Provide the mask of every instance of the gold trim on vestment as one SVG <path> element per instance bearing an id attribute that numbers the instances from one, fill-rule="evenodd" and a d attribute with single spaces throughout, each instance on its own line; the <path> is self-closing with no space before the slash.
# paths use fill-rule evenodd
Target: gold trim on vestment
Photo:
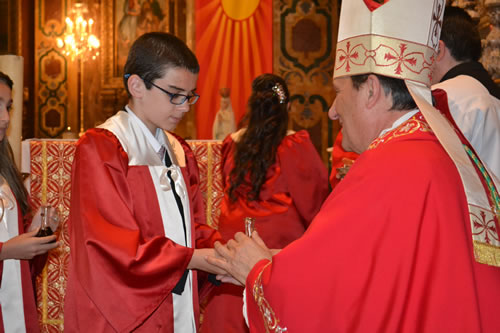
<path id="1" fill-rule="evenodd" d="M 63 319 L 49 319 L 48 310 L 48 264 L 46 264 L 43 269 L 41 274 L 42 286 L 42 290 L 41 294 L 42 298 L 41 310 L 42 318 L 42 323 L 46 325 L 50 324 L 55 325 L 59 325 L 63 324 Z M 47 142 L 42 140 L 41 161 L 42 180 L 41 189 L 41 204 L 43 205 L 47 203 L 48 191 L 48 161 Z"/>
<path id="2" fill-rule="evenodd" d="M 42 170 L 41 201 L 42 205 L 47 202 L 47 176 L 48 172 L 47 161 L 47 143 L 44 141 L 42 141 L 42 164 L 41 162 Z M 48 306 L 47 301 L 48 289 L 47 268 L 45 264 L 42 273 L 42 322 L 46 323 L 48 315 L 48 309 L 47 311 Z"/>
<path id="3" fill-rule="evenodd" d="M 432 132 L 432 130 L 427 123 L 423 122 L 414 116 L 405 122 L 395 129 L 376 139 L 369 145 L 368 150 L 373 149 L 377 147 L 381 144 L 386 143 L 395 138 L 396 138 L 411 134 L 417 131 L 426 132 Z"/>
<path id="4" fill-rule="evenodd" d="M 500 247 L 480 242 L 481 241 L 474 240 L 474 255 L 477 262 L 493 266 L 500 267 Z"/>
<path id="5" fill-rule="evenodd" d="M 471 222 L 471 227 L 474 249 L 475 258 L 477 262 L 493 266 L 500 267 L 500 240 L 498 236 L 498 232 L 496 222 L 495 220 L 499 220 L 500 216 L 492 213 L 492 212 L 473 205 L 469 205 L 469 211 Z"/>
<path id="6" fill-rule="evenodd" d="M 279 327 L 280 320 L 276 316 L 273 310 L 265 298 L 262 285 L 262 275 L 264 271 L 271 263 L 270 262 L 264 266 L 260 272 L 254 284 L 253 289 L 253 293 L 254 299 L 262 315 L 263 322 L 266 329 L 266 333 L 270 332 L 280 333 L 288 331 L 286 327 Z"/>
<path id="7" fill-rule="evenodd" d="M 207 143 L 207 179 L 206 202 L 206 213 L 207 225 L 212 226 L 212 203 L 213 199 L 212 195 L 213 179 L 212 171 L 213 159 L 213 150 L 212 143 Z"/>

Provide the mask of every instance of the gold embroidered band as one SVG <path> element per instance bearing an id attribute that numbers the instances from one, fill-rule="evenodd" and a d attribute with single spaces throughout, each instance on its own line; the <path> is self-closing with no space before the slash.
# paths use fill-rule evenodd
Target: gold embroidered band
<path id="1" fill-rule="evenodd" d="M 254 284 L 253 289 L 253 293 L 254 299 L 262 315 L 263 322 L 266 329 L 266 333 L 272 332 L 275 333 L 282 333 L 287 331 L 287 327 L 280 327 L 280 320 L 276 316 L 273 310 L 270 305 L 265 298 L 263 289 L 262 284 L 262 275 L 264 271 L 271 263 L 270 262 L 264 266 L 260 272 Z"/>
<path id="2" fill-rule="evenodd" d="M 334 78 L 338 77 L 372 73 L 380 74 L 386 76 L 410 80 L 430 86 L 431 78 L 431 67 L 434 60 L 434 50 L 428 46 L 412 42 L 384 36 L 376 35 L 363 35 L 345 39 L 338 43 L 336 57 Z"/>

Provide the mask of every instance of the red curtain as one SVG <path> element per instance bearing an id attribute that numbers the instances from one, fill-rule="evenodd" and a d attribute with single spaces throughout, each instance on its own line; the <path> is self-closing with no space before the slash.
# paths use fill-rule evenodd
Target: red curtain
<path id="1" fill-rule="evenodd" d="M 201 67 L 197 87 L 197 91 L 201 96 L 196 106 L 197 139 L 211 139 L 213 120 L 220 107 L 220 98 L 219 89 L 228 86 L 231 90 L 231 101 L 237 124 L 246 111 L 246 104 L 251 92 L 251 82 L 259 74 L 272 72 L 272 0 L 196 0 L 195 7 L 196 40 L 195 51 Z"/>

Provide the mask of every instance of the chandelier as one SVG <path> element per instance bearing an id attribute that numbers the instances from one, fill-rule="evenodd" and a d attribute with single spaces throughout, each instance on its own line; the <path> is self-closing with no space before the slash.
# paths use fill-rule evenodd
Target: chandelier
<path id="1" fill-rule="evenodd" d="M 90 59 L 95 60 L 99 53 L 100 41 L 93 33 L 94 20 L 89 17 L 87 5 L 77 1 L 72 8 L 70 17 L 65 18 L 66 28 L 63 38 L 57 38 L 56 43 L 58 47 L 62 49 L 62 53 L 73 61 L 77 58 L 79 66 L 79 80 L 78 87 L 79 109 L 78 107 L 80 128 L 79 135 L 82 136 L 85 130 L 84 113 L 84 75 L 83 66 L 85 61 Z"/>
<path id="2" fill-rule="evenodd" d="M 66 25 L 66 30 L 64 34 L 64 38 L 57 38 L 57 46 L 63 50 L 62 53 L 66 56 L 71 57 L 72 60 L 78 59 L 80 60 L 95 59 L 99 54 L 98 50 L 100 46 L 100 41 L 93 33 L 94 20 L 88 17 L 88 9 L 86 4 L 77 2 L 73 6 L 71 13 L 71 17 L 66 17 L 65 21 Z"/>

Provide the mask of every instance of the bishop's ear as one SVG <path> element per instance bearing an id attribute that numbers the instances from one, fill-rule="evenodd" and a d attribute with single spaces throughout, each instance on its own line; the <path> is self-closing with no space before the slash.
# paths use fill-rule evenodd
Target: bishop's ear
<path id="1" fill-rule="evenodd" d="M 370 108 L 376 105 L 381 93 L 383 93 L 382 90 L 383 89 L 379 80 L 377 76 L 372 74 L 370 75 L 369 75 L 367 80 L 364 85 L 365 90 L 366 106 L 368 108 Z"/>

